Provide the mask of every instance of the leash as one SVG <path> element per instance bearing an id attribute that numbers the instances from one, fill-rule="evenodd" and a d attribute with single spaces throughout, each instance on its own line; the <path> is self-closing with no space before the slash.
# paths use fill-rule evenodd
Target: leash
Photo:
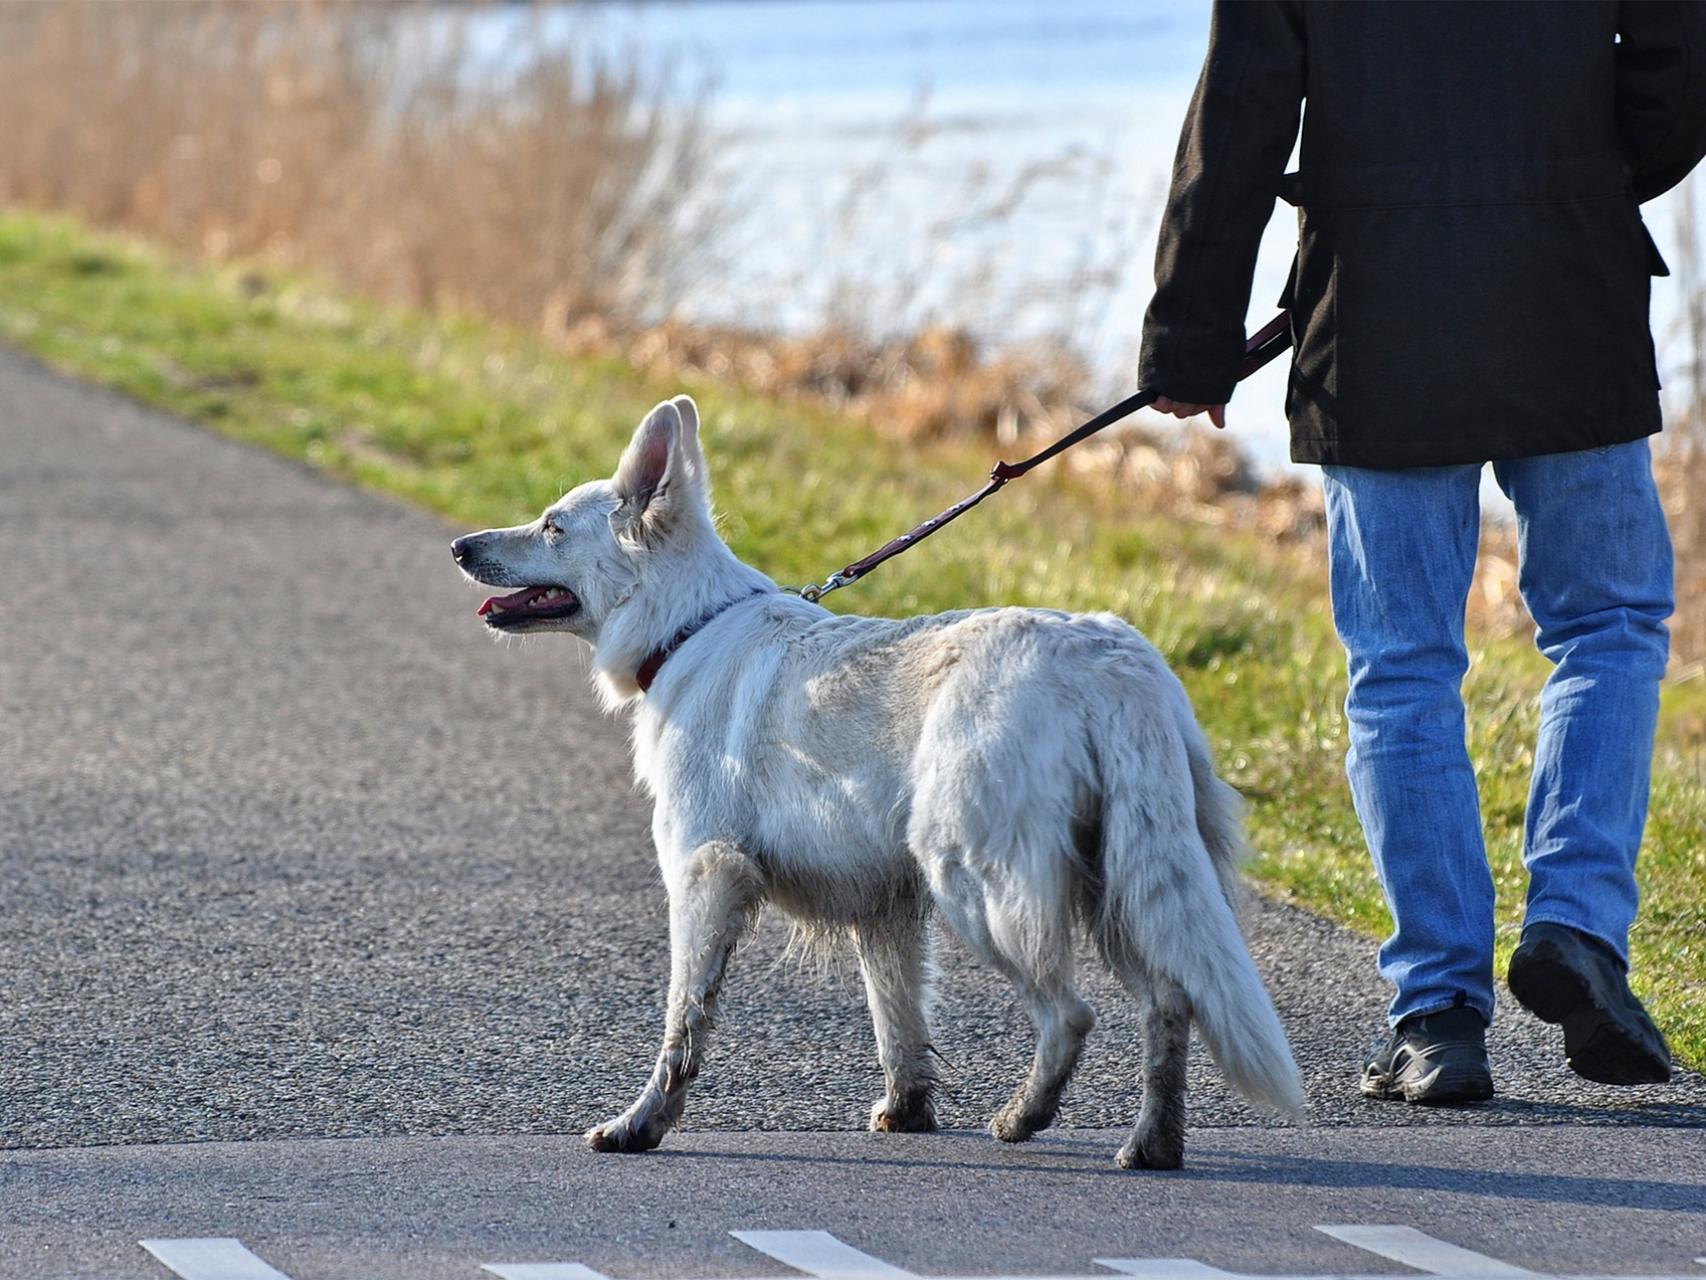
<path id="1" fill-rule="evenodd" d="M 795 594 L 815 603 L 829 593 L 858 581 L 883 563 L 914 546 L 1019 477 L 1112 424 L 1152 404 L 1160 393 L 1144 388 L 1108 408 L 1032 456 L 1018 463 L 996 462 L 984 487 L 867 555 L 830 575 L 823 583 L 799 588 Z M 1291 344 L 1289 312 L 1282 312 L 1248 339 L 1237 379 L 1241 381 L 1287 349 Z"/>

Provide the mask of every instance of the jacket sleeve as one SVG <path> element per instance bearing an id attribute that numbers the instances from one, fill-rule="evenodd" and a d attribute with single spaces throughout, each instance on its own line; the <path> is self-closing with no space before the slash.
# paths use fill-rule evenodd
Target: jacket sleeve
<path id="1" fill-rule="evenodd" d="M 1304 23 L 1300 0 L 1214 0 L 1208 51 L 1184 124 L 1174 162 L 1170 192 L 1159 234 L 1155 268 L 1156 291 L 1145 315 L 1139 385 L 1182 402 L 1217 404 L 1230 400 L 1243 355 L 1244 327 L 1257 254 L 1298 130 L 1306 78 Z"/>
<path id="2" fill-rule="evenodd" d="M 1616 53 L 1617 121 L 1633 171 L 1635 198 L 1644 202 L 1668 190 L 1682 180 L 1706 152 L 1706 5 L 1699 0 L 1623 0 L 1618 9 L 1619 42 Z"/>

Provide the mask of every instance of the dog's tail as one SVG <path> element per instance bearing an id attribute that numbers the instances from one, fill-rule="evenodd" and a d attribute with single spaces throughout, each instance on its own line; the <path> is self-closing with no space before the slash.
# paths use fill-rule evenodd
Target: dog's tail
<path id="1" fill-rule="evenodd" d="M 1098 944 L 1111 966 L 1134 987 L 1155 976 L 1178 985 L 1189 999 L 1200 1032 L 1229 1083 L 1260 1109 L 1301 1120 L 1306 1105 L 1300 1075 L 1274 1008 L 1245 945 L 1234 906 L 1242 890 L 1238 867 L 1246 854 L 1239 794 L 1216 775 L 1208 745 L 1181 686 L 1167 673 L 1172 717 L 1143 716 L 1140 724 L 1111 724 L 1096 752 L 1102 764 L 1102 899 L 1095 928 Z M 1189 769 L 1195 819 L 1169 812 L 1166 802 L 1152 803 L 1155 773 Z"/>

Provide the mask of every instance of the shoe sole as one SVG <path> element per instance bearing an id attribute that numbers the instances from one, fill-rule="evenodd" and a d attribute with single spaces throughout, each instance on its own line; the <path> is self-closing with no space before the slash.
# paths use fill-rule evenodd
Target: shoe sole
<path id="1" fill-rule="evenodd" d="M 1515 999 L 1536 1016 L 1563 1029 L 1567 1063 L 1576 1074 L 1594 1082 L 1612 1085 L 1665 1084 L 1670 1078 L 1670 1059 L 1631 1032 L 1630 1028 L 1602 1003 L 1590 980 L 1566 962 L 1562 953 L 1552 942 L 1542 941 L 1529 946 L 1519 959 L 1514 959 L 1506 980 Z"/>
<path id="2" fill-rule="evenodd" d="M 1364 1076 L 1360 1086 L 1363 1095 L 1372 1099 L 1394 1101 L 1401 1100 L 1411 1105 L 1434 1106 L 1470 1105 L 1490 1100 L 1495 1092 L 1491 1076 L 1478 1073 L 1455 1073 L 1448 1075 L 1437 1072 L 1412 1085 L 1395 1087 L 1386 1080 Z"/>

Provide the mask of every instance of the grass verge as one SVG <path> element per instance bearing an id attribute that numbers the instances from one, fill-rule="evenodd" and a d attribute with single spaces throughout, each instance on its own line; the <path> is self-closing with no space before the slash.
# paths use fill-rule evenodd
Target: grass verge
<path id="1" fill-rule="evenodd" d="M 0 338 L 62 368 L 362 484 L 399 494 L 471 527 L 522 521 L 574 483 L 606 473 L 646 407 L 685 388 L 699 399 L 727 537 L 739 554 L 787 584 L 814 580 L 964 493 L 988 466 L 984 447 L 908 448 L 835 417 L 718 385 L 655 385 L 614 361 L 564 358 L 534 338 L 488 324 L 378 308 L 318 284 L 251 265 L 217 269 L 178 262 L 139 244 L 38 215 L 0 214 Z M 1147 517 L 1046 473 L 1017 486 L 917 554 L 896 561 L 832 604 L 871 613 L 901 614 L 996 602 L 1113 610 L 1134 622 L 1159 646 L 1187 684 L 1227 776 L 1249 796 L 1257 875 L 1271 891 L 1376 936 L 1390 926 L 1343 782 L 1343 667 L 1325 602 L 1325 569 L 1310 556 L 1247 537 Z M 1666 1028 L 1680 1061 L 1706 1068 L 1706 681 L 1668 688 L 1642 874 L 1644 909 L 1633 940 L 1636 985 Z M 1545 662 L 1523 644 L 1475 638 L 1467 687 L 1475 757 L 1499 902 L 1500 965 L 1517 938 L 1526 881 L 1520 858 L 1523 812 Z"/>

